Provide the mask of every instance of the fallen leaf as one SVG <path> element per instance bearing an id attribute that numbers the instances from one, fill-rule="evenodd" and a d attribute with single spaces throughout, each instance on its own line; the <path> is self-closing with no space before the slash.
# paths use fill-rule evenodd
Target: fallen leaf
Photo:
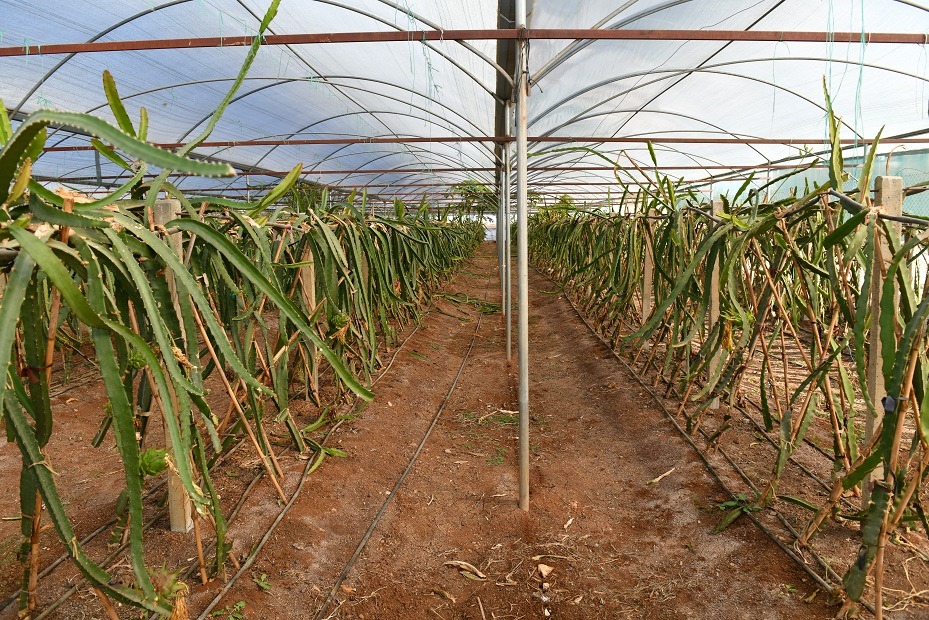
<path id="1" fill-rule="evenodd" d="M 573 605 L 579 605 L 583 599 L 583 595 L 579 595 L 571 601 L 572 606 Z"/>
<path id="2" fill-rule="evenodd" d="M 486 575 L 470 563 L 458 560 L 453 560 L 444 562 L 444 566 L 451 566 L 457 568 L 461 574 L 467 578 L 480 581 L 486 580 Z"/>
<path id="3" fill-rule="evenodd" d="M 543 578 L 547 578 L 553 571 L 554 567 L 539 563 L 538 568 L 539 572 Z"/>
<path id="4" fill-rule="evenodd" d="M 355 589 L 345 584 L 341 584 L 341 589 L 344 593 L 349 594 L 353 594 L 355 593 Z"/>
<path id="5" fill-rule="evenodd" d="M 436 588 L 432 589 L 432 594 L 441 598 L 454 604 L 456 603 L 456 598 L 451 594 L 443 590 Z"/>

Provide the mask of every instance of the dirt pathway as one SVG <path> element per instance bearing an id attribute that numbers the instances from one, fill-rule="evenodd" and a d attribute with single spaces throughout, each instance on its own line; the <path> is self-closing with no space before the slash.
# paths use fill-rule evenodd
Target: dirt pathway
<path id="1" fill-rule="evenodd" d="M 503 323 L 499 314 L 485 316 L 461 380 L 419 460 L 387 510 L 325 617 L 335 618 L 700 618 L 830 618 L 835 611 L 798 568 L 751 524 L 739 521 L 718 535 L 710 533 L 725 513 L 717 506 L 727 498 L 646 395 L 581 324 L 551 283 L 533 272 L 530 287 L 532 437 L 531 512 L 517 510 L 515 363 L 505 361 Z M 475 328 L 475 307 L 444 303 L 426 319 L 377 390 L 377 399 L 337 435 L 336 444 L 348 452 L 348 459 L 330 459 L 311 480 L 253 568 L 222 601 L 218 609 L 241 609 L 247 618 L 313 618 L 427 428 L 460 365 Z M 446 291 L 495 300 L 495 247 L 486 244 Z M 247 553 L 267 522 L 254 514 L 255 528 L 239 528 L 237 548 Z M 487 576 L 483 582 L 470 579 L 445 562 L 467 561 Z M 200 609 L 220 588 L 214 585 L 194 590 L 191 608 Z M 543 579 L 538 564 L 552 568 Z M 277 511 L 269 495 L 266 510 Z"/>

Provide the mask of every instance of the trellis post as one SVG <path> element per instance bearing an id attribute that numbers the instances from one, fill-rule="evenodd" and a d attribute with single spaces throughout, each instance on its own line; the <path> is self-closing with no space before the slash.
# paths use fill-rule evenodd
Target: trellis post
<path id="1" fill-rule="evenodd" d="M 641 318 L 643 324 L 647 321 L 652 312 L 654 305 L 654 291 L 653 287 L 654 271 L 654 257 L 652 245 L 652 237 L 651 233 L 652 229 L 651 218 L 655 213 L 655 209 L 647 209 L 646 214 L 645 225 L 648 232 L 645 241 L 643 273 L 642 301 L 641 308 Z"/>
<path id="2" fill-rule="evenodd" d="M 169 467 L 167 484 L 168 490 L 168 505 L 171 531 L 189 533 L 193 527 L 191 502 L 177 472 Z M 152 221 L 155 226 L 164 226 L 169 222 L 179 217 L 181 210 L 180 201 L 173 199 L 155 201 L 152 213 Z M 178 232 L 168 236 L 167 241 L 178 256 L 182 257 L 182 234 Z M 166 279 L 172 300 L 177 304 L 177 289 L 173 274 L 170 270 L 166 270 Z M 166 443 L 168 456 L 176 462 L 178 458 L 188 458 L 188 455 L 175 455 L 170 445 Z M 167 413 L 162 406 L 162 418 L 164 423 L 164 417 Z"/>
<path id="3" fill-rule="evenodd" d="M 883 372 L 883 354 L 881 342 L 881 310 L 880 305 L 885 275 L 892 260 L 892 255 L 888 241 L 879 231 L 875 244 L 869 295 L 871 313 L 867 373 L 867 386 L 870 397 L 875 403 L 876 417 L 866 413 L 865 428 L 865 444 L 870 441 L 883 418 L 884 410 L 881 401 L 886 394 Z M 897 176 L 878 176 L 875 180 L 874 206 L 880 213 L 898 216 L 903 214 L 903 179 Z M 880 464 L 871 474 L 865 477 L 862 484 L 862 507 L 867 508 L 870 499 L 871 479 L 883 479 L 883 469 Z M 887 222 L 890 233 L 899 235 L 899 225 Z M 899 291 L 895 285 L 895 308 Z"/>
<path id="4" fill-rule="evenodd" d="M 717 256 L 717 260 L 714 264 L 711 274 L 709 299 L 708 314 L 710 328 L 719 321 L 720 313 L 720 266 L 721 256 Z M 708 367 L 708 376 L 711 377 L 715 375 L 719 369 L 722 359 L 722 352 L 717 350 L 710 360 Z M 712 200 L 711 212 L 713 216 L 718 217 L 724 213 L 724 205 L 722 200 Z M 710 404 L 710 409 L 718 409 L 720 405 L 719 396 L 713 398 Z"/>
<path id="5" fill-rule="evenodd" d="M 304 260 L 307 264 L 300 267 L 299 275 L 301 284 L 301 292 L 307 312 L 307 317 L 312 317 L 316 307 L 315 261 L 312 249 L 308 248 Z M 314 396 L 318 397 L 318 368 L 317 349 L 315 344 L 309 343 L 310 366 L 310 375 L 308 378 Z M 315 325 L 310 326 L 315 329 Z"/>

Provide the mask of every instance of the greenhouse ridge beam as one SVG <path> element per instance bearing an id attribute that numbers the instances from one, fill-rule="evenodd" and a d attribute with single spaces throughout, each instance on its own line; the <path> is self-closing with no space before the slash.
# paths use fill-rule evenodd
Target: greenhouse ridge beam
<path id="1" fill-rule="evenodd" d="M 455 143 L 489 142 L 500 143 L 512 143 L 516 139 L 509 137 L 477 136 L 435 136 L 431 137 L 411 136 L 404 137 L 332 138 L 276 140 L 250 140 L 210 141 L 199 144 L 197 148 L 226 148 L 233 147 L 373 144 Z M 678 144 L 793 145 L 823 144 L 824 138 L 750 138 L 648 137 L 582 136 L 538 136 L 527 138 L 530 143 L 556 143 L 591 142 L 645 144 Z M 929 144 L 929 136 L 923 137 L 891 138 L 881 138 L 881 144 Z M 78 146 L 60 146 L 44 148 L 45 152 L 67 152 L 96 150 L 91 144 Z M 840 139 L 839 144 L 857 146 L 868 144 L 868 140 Z M 185 143 L 155 143 L 162 148 L 171 149 L 183 147 Z"/>
<path id="2" fill-rule="evenodd" d="M 275 46 L 344 43 L 497 40 L 564 40 L 711 41 L 859 43 L 911 44 L 926 45 L 928 36 L 920 33 L 887 32 L 754 31 L 662 29 L 511 29 L 420 30 L 329 33 L 300 33 L 281 35 L 267 35 L 262 38 L 263 45 Z M 230 37 L 204 37 L 110 41 L 13 46 L 0 47 L 0 57 L 178 49 L 234 47 L 250 46 L 255 41 L 255 36 L 234 36 Z"/>

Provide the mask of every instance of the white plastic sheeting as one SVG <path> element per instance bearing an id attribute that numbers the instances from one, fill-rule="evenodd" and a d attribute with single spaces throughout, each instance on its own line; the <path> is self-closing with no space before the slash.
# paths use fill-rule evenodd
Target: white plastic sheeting
<path id="1" fill-rule="evenodd" d="M 825 138 L 823 78 L 844 123 L 844 137 L 870 140 L 883 126 L 885 137 L 929 130 L 929 45 L 858 43 L 532 40 L 530 50 L 531 89 L 528 135 L 705 138 Z M 402 42 L 265 46 L 211 140 L 373 137 L 493 136 L 495 123 L 496 41 L 409 41 Z M 151 115 L 151 141 L 178 143 L 196 134 L 230 86 L 247 51 L 239 46 L 188 50 L 157 50 L 0 58 L 0 97 L 8 109 L 24 114 L 43 108 L 96 113 L 111 119 L 99 78 L 105 68 L 112 71 L 131 115 L 144 105 Z M 530 28 L 689 29 L 929 33 L 929 9 L 924 3 L 901 0 L 586 0 L 582 2 L 539 0 L 530 4 Z M 122 0 L 62 1 L 0 0 L 0 42 L 1 46 L 186 37 L 217 37 L 254 34 L 267 3 L 257 0 Z M 413 144 L 359 144 L 202 148 L 197 153 L 220 158 L 250 170 L 282 172 L 302 161 L 306 180 L 353 187 L 394 184 L 370 190 L 384 197 L 440 196 L 444 187 L 405 187 L 409 184 L 453 183 L 472 177 L 492 183 L 494 172 L 435 172 L 431 169 L 494 168 L 494 146 L 486 142 L 424 142 Z M 496 29 L 497 0 L 283 0 L 271 34 L 411 30 Z M 554 194 L 576 193 L 576 200 L 595 199 L 613 182 L 613 172 L 578 170 L 607 163 L 588 152 L 565 150 L 566 146 L 589 146 L 625 166 L 629 157 L 643 165 L 650 161 L 644 144 L 606 144 L 581 140 L 572 144 L 530 143 L 531 167 L 568 167 L 572 170 L 530 171 L 531 190 Z M 659 164 L 690 180 L 723 173 L 700 166 L 759 165 L 820 150 L 823 145 L 665 144 L 655 143 Z M 48 152 L 36 165 L 36 174 L 93 185 L 112 182 L 122 171 L 88 151 Z M 228 180 L 176 179 L 181 188 L 240 191 L 272 181 L 259 174 Z M 87 144 L 89 139 L 61 131 L 48 140 L 50 146 Z M 421 171 L 341 175 L 316 172 L 365 169 Z"/>

